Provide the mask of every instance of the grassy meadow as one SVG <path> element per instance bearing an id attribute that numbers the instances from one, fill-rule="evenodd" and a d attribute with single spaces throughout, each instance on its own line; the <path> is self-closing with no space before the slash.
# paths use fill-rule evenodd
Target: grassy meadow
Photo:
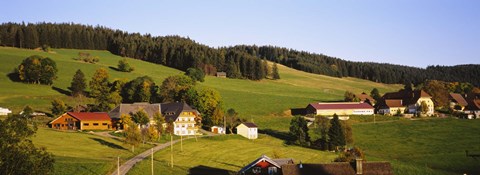
<path id="1" fill-rule="evenodd" d="M 135 148 L 135 152 L 131 152 L 131 147 L 126 145 L 121 141 L 115 139 L 98 136 L 91 134 L 79 132 L 65 132 L 43 127 L 40 126 L 36 134 L 32 139 L 36 147 L 46 147 L 48 152 L 52 153 L 55 159 L 54 170 L 54 174 L 61 174 L 78 175 L 83 174 L 87 175 L 96 174 L 106 174 L 109 172 L 113 172 L 116 167 L 117 161 L 117 157 L 119 156 L 122 163 L 135 155 L 140 153 L 153 146 L 148 144 Z"/>
<path id="2" fill-rule="evenodd" d="M 26 105 L 30 105 L 36 110 L 49 112 L 50 102 L 55 98 L 59 98 L 71 105 L 86 103 L 92 100 L 86 99 L 74 99 L 66 95 L 75 71 L 80 68 L 85 74 L 88 82 L 95 70 L 101 67 L 109 69 L 110 80 L 119 79 L 126 79 L 130 80 L 140 76 L 151 76 L 158 85 L 168 76 L 184 73 L 180 71 L 160 65 L 132 59 L 128 61 L 136 70 L 130 73 L 119 72 L 108 67 L 116 67 L 121 57 L 112 54 L 107 51 L 66 49 L 53 49 L 54 53 L 49 53 L 33 50 L 4 47 L 0 47 L 0 74 L 4 74 L 0 78 L 0 106 L 11 108 L 18 113 Z M 356 93 L 369 92 L 375 87 L 382 93 L 400 89 L 402 85 L 389 85 L 353 78 L 338 78 L 302 72 L 279 65 L 281 80 L 265 80 L 257 81 L 219 78 L 207 76 L 205 81 L 200 86 L 210 87 L 219 91 L 223 99 L 225 108 L 233 108 L 245 119 L 252 120 L 262 128 L 266 128 L 278 130 L 288 130 L 290 115 L 289 109 L 305 107 L 308 103 L 320 101 L 335 101 L 342 100 L 344 92 L 348 90 Z M 12 82 L 7 76 L 24 58 L 35 54 L 49 57 L 56 61 L 59 70 L 57 79 L 52 86 L 27 84 L 19 82 Z M 72 59 L 78 56 L 78 52 L 87 52 L 100 58 L 99 62 L 95 64 L 86 63 Z"/>
<path id="3" fill-rule="evenodd" d="M 356 145 L 363 149 L 367 156 L 367 160 L 374 160 L 391 161 L 395 174 L 421 174 L 425 175 L 430 174 L 434 175 L 443 174 L 480 174 L 480 161 L 466 156 L 465 150 L 478 154 L 480 154 L 480 120 L 439 119 L 415 120 L 400 120 L 393 122 L 372 124 L 374 123 L 353 125 L 353 132 Z"/>
<path id="4" fill-rule="evenodd" d="M 259 138 L 255 140 L 250 140 L 238 135 L 225 135 L 223 136 L 200 138 L 198 142 L 193 139 L 188 140 L 183 143 L 183 152 L 180 151 L 180 143 L 174 144 L 174 165 L 172 169 L 170 166 L 170 159 L 171 155 L 169 147 L 154 154 L 154 168 L 155 174 L 176 175 L 199 174 L 207 172 L 211 174 L 226 174 L 236 172 L 249 163 L 264 154 L 272 158 L 276 155 L 284 158 L 286 157 L 293 158 L 295 162 L 314 163 L 331 162 L 337 155 L 333 153 L 293 146 L 284 145 L 282 140 L 277 139 L 267 135 L 259 135 Z M 150 167 L 151 163 L 151 159 L 145 159 L 133 167 L 128 174 L 149 174 L 151 171 Z"/>

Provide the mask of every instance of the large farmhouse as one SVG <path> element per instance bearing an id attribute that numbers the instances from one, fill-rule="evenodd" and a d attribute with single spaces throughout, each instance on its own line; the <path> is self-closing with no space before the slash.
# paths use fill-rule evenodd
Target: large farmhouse
<path id="1" fill-rule="evenodd" d="M 159 104 L 139 103 L 135 103 L 131 104 L 121 104 L 112 110 L 108 113 L 114 123 L 116 128 L 117 123 L 120 119 L 122 114 L 127 114 L 131 116 L 139 111 L 143 111 L 149 116 L 150 120 L 150 124 L 153 124 L 154 120 L 153 119 L 155 114 L 160 114 L 161 112 L 161 105 Z"/>
<path id="2" fill-rule="evenodd" d="M 112 129 L 112 123 L 110 118 L 107 113 L 101 112 L 67 112 L 50 122 L 51 127 L 55 129 L 66 130 L 108 130 Z"/>
<path id="3" fill-rule="evenodd" d="M 353 102 L 336 102 L 334 103 L 312 103 L 307 106 L 305 110 L 306 110 L 306 114 L 323 115 L 331 115 L 335 114 L 340 115 L 373 115 L 374 113 L 374 109 L 369 103 Z"/>
<path id="4" fill-rule="evenodd" d="M 196 121 L 200 121 L 200 113 L 196 110 L 192 108 L 187 104 L 182 102 L 175 102 L 171 103 L 165 103 L 161 104 L 161 111 L 164 117 L 166 122 L 173 122 L 174 128 L 174 135 L 196 135 L 198 130 L 198 126 L 196 125 Z"/>
<path id="5" fill-rule="evenodd" d="M 252 162 L 241 169 L 237 174 L 242 175 L 282 175 L 282 166 L 288 164 L 292 164 L 293 166 L 294 162 L 293 159 L 289 158 L 285 159 L 272 159 L 264 155 L 263 155 Z"/>
<path id="6" fill-rule="evenodd" d="M 414 114 L 418 114 L 422 113 L 421 107 L 422 103 L 426 104 L 428 108 L 425 114 L 429 116 L 434 114 L 434 104 L 431 98 L 433 98 L 429 94 L 422 90 L 408 91 L 402 91 L 396 92 L 386 93 L 378 103 L 377 102 L 376 108 L 379 114 L 395 114 L 400 113 L 402 114 L 407 113 Z"/>

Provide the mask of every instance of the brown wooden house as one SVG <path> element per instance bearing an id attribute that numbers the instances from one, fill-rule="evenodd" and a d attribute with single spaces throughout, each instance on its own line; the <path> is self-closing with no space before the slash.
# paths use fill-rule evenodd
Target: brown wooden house
<path id="1" fill-rule="evenodd" d="M 101 112 L 67 112 L 55 119 L 49 123 L 52 128 L 62 130 L 108 130 L 112 129 L 112 123 L 110 118 L 107 113 Z"/>

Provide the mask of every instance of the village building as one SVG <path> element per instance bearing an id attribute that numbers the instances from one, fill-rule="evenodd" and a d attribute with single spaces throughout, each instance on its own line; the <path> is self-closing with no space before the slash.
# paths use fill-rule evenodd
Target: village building
<path id="1" fill-rule="evenodd" d="M 468 107 L 468 103 L 467 101 L 461 94 L 457 93 L 451 93 L 450 92 L 449 97 L 450 105 L 449 103 L 450 108 L 459 111 L 464 110 L 467 105 Z"/>
<path id="2" fill-rule="evenodd" d="M 216 75 L 216 77 L 222 78 L 226 78 L 227 77 L 227 73 L 225 72 L 217 72 Z"/>
<path id="3" fill-rule="evenodd" d="M 211 128 L 211 132 L 217 134 L 225 134 L 225 131 L 223 126 L 212 126 Z"/>
<path id="4" fill-rule="evenodd" d="M 374 106 L 376 102 L 374 98 L 364 92 L 360 94 L 357 94 L 354 96 L 360 100 L 360 102 L 364 103 L 368 103 L 373 106 Z"/>
<path id="5" fill-rule="evenodd" d="M 148 116 L 150 120 L 149 126 L 150 125 L 154 124 L 154 120 L 153 119 L 156 114 L 161 114 L 161 105 L 157 103 L 158 104 L 142 103 L 137 103 L 129 104 L 123 103 L 116 107 L 108 113 L 114 123 L 114 127 L 118 129 L 122 128 L 118 122 L 123 114 L 126 114 L 132 116 L 139 111 L 144 111 Z"/>
<path id="6" fill-rule="evenodd" d="M 468 119 L 472 119 L 477 118 L 475 119 L 480 119 L 480 99 L 469 99 L 468 101 L 468 105 L 465 107 L 464 112 L 467 116 Z"/>
<path id="7" fill-rule="evenodd" d="M 321 115 L 330 116 L 335 114 L 340 115 L 373 115 L 374 113 L 374 109 L 369 103 L 355 102 L 335 102 L 331 103 L 312 103 L 310 104 L 305 108 L 306 114 Z"/>
<path id="8" fill-rule="evenodd" d="M 258 137 L 258 126 L 256 124 L 249 122 L 244 122 L 246 123 L 242 123 L 236 127 L 237 131 L 237 134 L 241 135 L 249 139 L 257 139 Z"/>
<path id="9" fill-rule="evenodd" d="M 401 90 L 403 91 L 386 93 L 378 103 L 377 101 L 376 108 L 377 112 L 381 114 L 392 115 L 399 113 L 404 114 L 404 113 L 413 114 L 421 114 L 422 112 L 421 106 L 424 102 L 427 106 L 427 110 L 425 115 L 430 116 L 434 114 L 434 104 L 431 98 L 433 98 L 429 94 L 422 90 L 408 91 Z"/>
<path id="10" fill-rule="evenodd" d="M 267 155 L 262 155 L 262 156 L 258 158 L 252 162 L 241 169 L 237 174 L 242 175 L 282 175 L 282 166 L 286 165 L 288 164 L 293 165 L 294 163 L 293 159 L 289 158 L 285 159 L 272 159 L 266 156 Z"/>
<path id="11" fill-rule="evenodd" d="M 7 115 L 11 113 L 12 113 L 12 111 L 6 108 L 4 108 L 0 107 L 0 115 Z"/>
<path id="12" fill-rule="evenodd" d="M 112 129 L 112 123 L 110 118 L 107 113 L 103 112 L 67 112 L 58 117 L 49 123 L 52 128 L 62 130 L 108 130 Z"/>
<path id="13" fill-rule="evenodd" d="M 161 110 L 162 114 L 165 118 L 165 122 L 173 122 L 174 130 L 174 135 L 196 135 L 198 131 L 198 127 L 196 122 L 201 120 L 200 113 L 196 110 L 192 108 L 187 104 L 183 102 L 174 102 L 170 103 L 161 103 Z"/>

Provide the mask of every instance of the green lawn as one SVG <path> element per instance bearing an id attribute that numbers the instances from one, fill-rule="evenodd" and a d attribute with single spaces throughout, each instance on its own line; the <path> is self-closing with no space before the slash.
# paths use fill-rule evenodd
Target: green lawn
<path id="1" fill-rule="evenodd" d="M 154 154 L 154 168 L 155 174 L 182 175 L 186 175 L 192 172 L 206 170 L 212 174 L 224 174 L 221 172 L 236 172 L 249 163 L 264 154 L 272 158 L 274 150 L 283 158 L 293 158 L 295 162 L 313 163 L 316 162 L 331 162 L 337 155 L 333 153 L 293 146 L 284 145 L 283 141 L 266 135 L 259 135 L 259 139 L 254 140 L 250 140 L 238 135 L 228 135 L 206 138 L 200 138 L 197 143 L 194 138 L 183 142 L 183 152 L 180 152 L 180 143 L 174 144 L 174 167 L 170 169 L 170 148 L 167 148 Z M 149 174 L 151 170 L 150 167 L 151 163 L 150 159 L 141 162 L 133 167 L 129 174 Z"/>
<path id="2" fill-rule="evenodd" d="M 381 160 L 390 161 L 393 166 L 395 174 L 465 174 L 480 174 L 480 161 L 466 156 L 465 149 L 475 153 L 480 153 L 480 120 L 439 119 L 431 119 L 418 121 L 402 120 L 388 123 L 366 124 L 359 124 L 353 125 L 354 138 L 356 145 L 365 151 L 368 160 Z"/>
<path id="3" fill-rule="evenodd" d="M 36 147 L 46 147 L 48 152 L 52 153 L 55 159 L 54 170 L 54 174 L 63 174 L 67 175 L 80 174 L 104 174 L 111 172 L 115 169 L 118 155 L 120 157 L 121 163 L 152 146 L 150 145 L 145 145 L 135 149 L 134 153 L 131 152 L 131 147 L 123 144 L 123 142 L 110 138 L 102 137 L 86 133 L 76 132 L 67 132 L 59 131 L 43 127 L 39 127 L 38 131 L 32 139 Z"/>

